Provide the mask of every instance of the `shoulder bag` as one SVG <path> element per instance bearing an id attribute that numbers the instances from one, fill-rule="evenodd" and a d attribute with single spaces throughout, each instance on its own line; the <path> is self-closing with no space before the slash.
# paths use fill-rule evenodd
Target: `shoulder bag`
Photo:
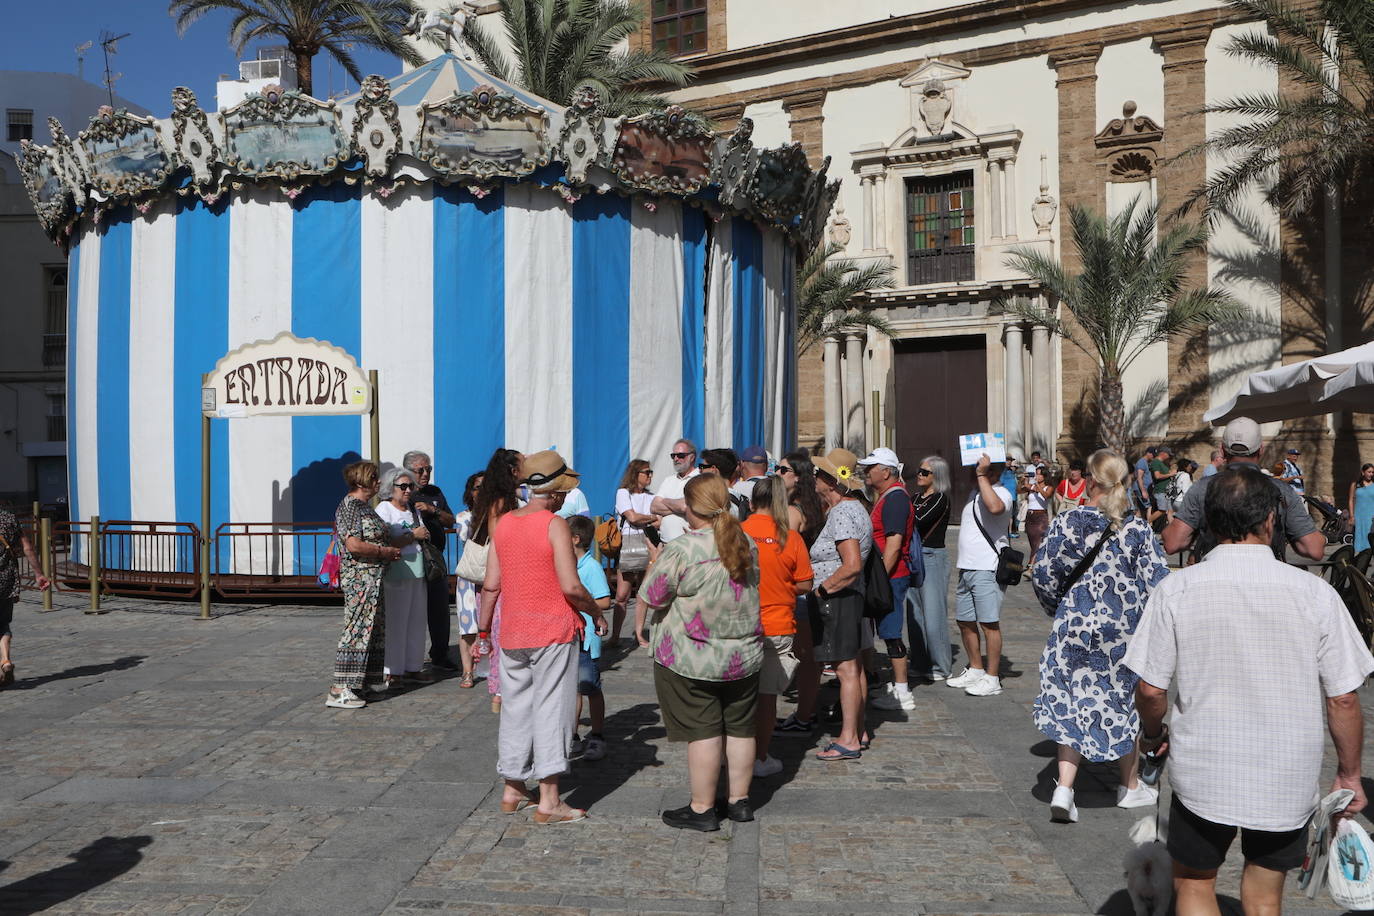
<path id="1" fill-rule="evenodd" d="M 317 581 L 320 588 L 327 590 L 336 590 L 339 586 L 340 558 L 337 552 L 338 539 L 337 533 L 332 536 L 325 555 L 322 559 L 317 572 Z"/>
<path id="2" fill-rule="evenodd" d="M 1045 609 L 1047 616 L 1054 617 L 1058 606 L 1064 599 L 1072 588 L 1091 567 L 1105 544 L 1113 532 L 1109 521 L 1107 527 L 1091 551 L 1080 560 L 1060 587 L 1057 593 L 1055 604 L 1055 610 Z"/>
<path id="3" fill-rule="evenodd" d="M 998 585 L 1013 586 L 1021 581 L 1025 567 L 1025 556 L 1023 552 L 1009 546 L 1004 547 L 999 551 L 996 543 L 979 519 L 978 502 L 980 495 L 976 490 L 971 501 L 974 503 L 972 514 L 976 524 L 992 549 L 997 555 L 998 562 L 995 572 L 995 579 Z"/>
<path id="4" fill-rule="evenodd" d="M 622 546 L 621 519 L 619 515 L 611 515 L 597 524 L 594 536 L 598 549 L 604 557 L 614 560 L 619 556 Z"/>
<path id="5" fill-rule="evenodd" d="M 442 579 L 447 575 L 442 551 L 429 539 L 416 541 L 421 553 L 424 577 L 428 581 L 436 581 Z M 412 507 L 412 514 L 418 526 L 424 526 L 423 521 L 416 510 Z"/>
<path id="6" fill-rule="evenodd" d="M 488 554 L 492 533 L 484 523 L 479 530 L 486 533 L 487 543 L 479 543 L 474 539 L 479 529 L 474 527 L 473 534 L 464 545 L 463 550 L 456 565 L 455 572 L 459 577 L 479 585 L 483 583 L 485 579 Z"/>
<path id="7" fill-rule="evenodd" d="M 865 563 L 863 571 L 864 591 L 864 617 L 872 619 L 880 619 L 892 612 L 894 605 L 891 583 L 881 552 L 874 543 Z"/>

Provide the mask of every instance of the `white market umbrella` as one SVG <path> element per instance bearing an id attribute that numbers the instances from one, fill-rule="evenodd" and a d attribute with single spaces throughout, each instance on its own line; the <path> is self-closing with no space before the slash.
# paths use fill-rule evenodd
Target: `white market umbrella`
<path id="1" fill-rule="evenodd" d="M 1374 341 L 1353 348 L 1264 371 L 1251 374 L 1233 399 L 1204 413 L 1204 419 L 1214 425 L 1222 425 L 1237 417 L 1244 416 L 1262 423 L 1324 414 L 1341 410 L 1374 412 Z"/>

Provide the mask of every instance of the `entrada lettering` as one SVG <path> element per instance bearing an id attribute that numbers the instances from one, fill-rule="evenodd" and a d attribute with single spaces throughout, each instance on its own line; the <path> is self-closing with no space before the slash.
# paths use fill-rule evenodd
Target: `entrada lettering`
<path id="1" fill-rule="evenodd" d="M 302 356 L 298 357 L 268 357 L 244 363 L 225 372 L 225 404 L 238 404 L 248 406 L 303 406 L 348 405 L 346 371 L 322 361 Z"/>

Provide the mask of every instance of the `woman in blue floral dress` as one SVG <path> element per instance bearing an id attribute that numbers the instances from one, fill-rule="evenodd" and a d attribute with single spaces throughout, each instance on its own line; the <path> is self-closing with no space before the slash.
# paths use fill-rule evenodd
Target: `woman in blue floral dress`
<path id="1" fill-rule="evenodd" d="M 1094 762 L 1117 761 L 1120 769 L 1119 807 L 1140 807 L 1155 803 L 1157 791 L 1137 782 L 1136 768 L 1139 722 L 1133 701 L 1137 677 L 1121 665 L 1129 637 L 1134 633 L 1151 590 L 1168 573 L 1162 547 L 1146 522 L 1128 512 L 1129 465 L 1111 450 L 1102 449 L 1088 459 L 1088 502 L 1054 518 L 1032 569 L 1032 584 L 1043 607 L 1055 616 L 1053 627 L 1040 664 L 1040 692 L 1032 708 L 1036 728 L 1058 744 L 1058 783 L 1051 802 L 1052 820 L 1067 822 L 1078 820 L 1072 787 L 1083 758 Z M 1076 581 L 1070 582 L 1077 567 L 1101 542 L 1101 548 Z"/>
<path id="2" fill-rule="evenodd" d="M 473 647 L 476 641 L 478 630 L 477 624 L 479 601 L 477 585 L 461 576 L 455 576 L 455 599 L 459 628 L 459 643 L 460 657 L 463 673 L 459 686 L 463 688 L 474 687 L 475 669 L 473 658 Z M 479 472 L 468 477 L 465 485 L 463 499 L 466 509 L 458 514 L 455 519 L 456 535 L 459 547 L 459 557 L 473 534 L 472 511 L 477 489 L 481 484 L 483 475 Z"/>

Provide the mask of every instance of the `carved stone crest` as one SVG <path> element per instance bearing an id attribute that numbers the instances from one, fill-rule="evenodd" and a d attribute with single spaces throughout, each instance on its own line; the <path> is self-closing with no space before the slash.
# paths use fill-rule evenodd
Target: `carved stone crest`
<path id="1" fill-rule="evenodd" d="M 20 142 L 20 152 L 15 156 L 23 182 L 34 206 L 37 216 L 45 231 L 51 234 L 73 213 L 72 195 L 60 172 L 52 150 L 25 140 Z"/>
<path id="2" fill-rule="evenodd" d="M 1051 225 L 1057 213 L 1058 205 L 1056 200 L 1049 192 L 1047 165 L 1047 154 L 1041 154 L 1041 180 L 1039 188 L 1039 193 L 1032 203 L 1032 218 L 1036 226 L 1039 235 L 1049 235 L 1051 231 Z"/>
<path id="3" fill-rule="evenodd" d="M 723 207 L 738 207 L 743 205 L 742 191 L 750 179 L 757 164 L 758 154 L 751 142 L 754 124 L 751 118 L 741 118 L 735 131 L 725 140 L 718 143 L 713 169 L 712 179 L 720 188 L 718 200 Z"/>
<path id="4" fill-rule="evenodd" d="M 355 104 L 351 138 L 352 151 L 363 159 L 365 176 L 370 180 L 387 175 L 396 156 L 402 149 L 402 140 L 397 103 L 391 99 L 391 85 L 379 75 L 369 75 L 364 79 L 359 96 Z"/>
<path id="5" fill-rule="evenodd" d="M 931 78 L 922 89 L 922 96 L 919 106 L 920 115 L 924 124 L 932 136 L 940 136 L 944 131 L 944 127 L 952 106 L 951 100 L 947 97 L 945 85 L 939 78 Z"/>
<path id="6" fill-rule="evenodd" d="M 87 128 L 79 133 L 77 140 L 90 166 L 89 179 L 93 189 L 106 199 L 128 199 L 163 187 L 172 172 L 172 161 L 161 140 L 155 118 L 131 115 L 123 109 L 116 111 L 108 106 L 102 106 Z"/>
<path id="7" fill-rule="evenodd" d="M 225 161 L 234 171 L 249 177 L 274 177 L 293 182 L 303 176 L 323 175 L 335 170 L 345 157 L 348 147 L 342 135 L 338 109 L 334 102 L 321 102 L 295 90 L 270 85 L 222 113 L 225 129 Z"/>
<path id="8" fill-rule="evenodd" d="M 222 154 L 216 134 L 206 113 L 200 107 L 193 91 L 185 87 L 175 87 L 172 92 L 173 143 L 178 159 L 192 171 L 192 186 L 201 197 L 208 200 L 218 195 L 217 173 Z"/>
<path id="9" fill-rule="evenodd" d="M 828 237 L 829 242 L 842 248 L 847 248 L 852 238 L 852 225 L 845 215 L 843 204 L 841 203 L 835 212 L 829 226 Z"/>
<path id="10" fill-rule="evenodd" d="M 480 178 L 525 176 L 549 161 L 547 113 L 491 86 L 479 86 L 469 93 L 456 93 L 444 101 L 422 104 L 419 131 L 413 143 L 414 155 L 442 173 Z"/>
<path id="11" fill-rule="evenodd" d="M 690 116 L 679 106 L 675 106 L 622 121 L 613 157 L 613 171 L 620 180 L 631 186 L 660 193 L 695 194 L 710 180 L 712 133 L 700 120 Z"/>
<path id="12" fill-rule="evenodd" d="M 607 165 L 606 120 L 604 110 L 596 93 L 588 87 L 581 87 L 574 96 L 571 105 L 566 111 L 563 126 L 556 145 L 558 156 L 566 163 L 566 175 L 569 182 L 580 184 L 585 183 L 591 165 Z"/>

